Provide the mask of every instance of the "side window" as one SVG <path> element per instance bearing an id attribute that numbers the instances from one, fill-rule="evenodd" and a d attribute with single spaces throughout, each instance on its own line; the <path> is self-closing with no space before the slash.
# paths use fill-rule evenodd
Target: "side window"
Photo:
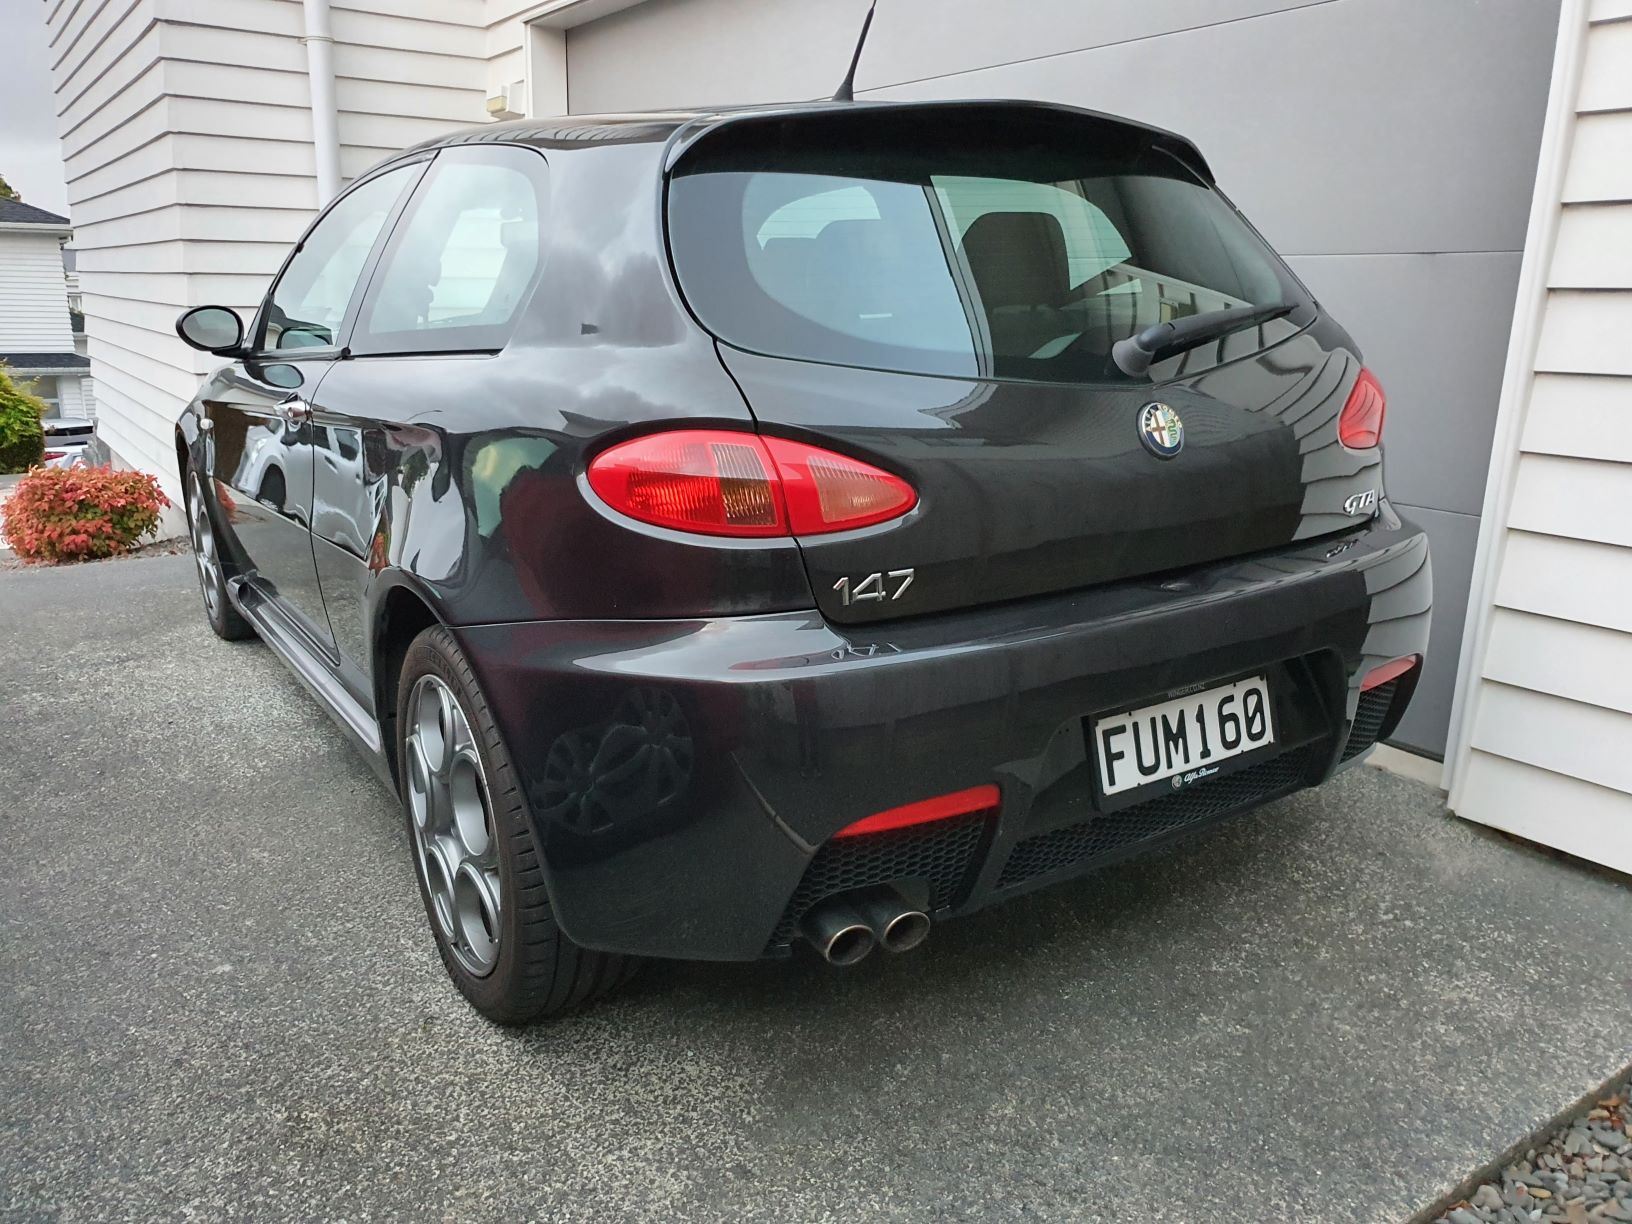
<path id="1" fill-rule="evenodd" d="M 419 164 L 396 168 L 360 185 L 341 198 L 313 228 L 276 283 L 263 310 L 257 347 L 261 351 L 332 347 L 364 267 L 383 226 L 405 189 L 419 172 Z"/>
<path id="2" fill-rule="evenodd" d="M 437 156 L 392 236 L 370 285 L 350 347 L 358 354 L 494 350 L 503 347 L 539 276 L 541 261 L 541 230 L 547 195 L 547 166 L 534 151 L 511 147 L 449 148 Z"/>

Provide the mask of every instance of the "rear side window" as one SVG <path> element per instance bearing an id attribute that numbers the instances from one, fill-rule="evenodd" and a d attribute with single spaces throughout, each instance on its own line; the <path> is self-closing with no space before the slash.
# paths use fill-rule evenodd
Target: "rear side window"
<path id="1" fill-rule="evenodd" d="M 514 147 L 450 148 L 437 156 L 391 237 L 369 289 L 350 346 L 358 354 L 496 350 L 502 348 L 537 281 L 541 266 L 541 236 L 546 197 L 546 164 L 538 153 Z"/>
<path id="2" fill-rule="evenodd" d="M 730 344 L 771 355 L 918 373 L 1060 381 L 1127 381 L 1109 356 L 1115 342 L 1158 322 L 1234 307 L 1307 301 L 1300 285 L 1222 197 L 1173 154 L 1136 129 L 1057 114 L 1020 119 L 998 119 L 925 129 L 923 117 L 795 120 L 708 137 L 682 160 L 669 187 L 669 239 L 682 290 L 705 325 Z M 1229 341 L 1229 356 L 1239 356 L 1293 333 L 1299 324 L 1282 319 Z"/>
<path id="3" fill-rule="evenodd" d="M 384 223 L 421 167 L 412 165 L 394 169 L 356 186 L 336 202 L 309 233 L 289 261 L 270 294 L 262 314 L 262 332 L 256 347 L 265 351 L 333 347 L 360 277 Z"/>

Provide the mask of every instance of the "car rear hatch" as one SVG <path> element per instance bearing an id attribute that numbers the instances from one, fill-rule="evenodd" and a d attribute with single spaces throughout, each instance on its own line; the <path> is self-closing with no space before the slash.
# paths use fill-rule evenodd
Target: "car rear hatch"
<path id="1" fill-rule="evenodd" d="M 678 281 L 691 308 L 712 333 L 761 430 L 838 450 L 906 479 L 919 497 L 905 517 L 856 531 L 800 538 L 807 569 L 824 614 L 851 623 L 971 606 L 1175 570 L 1353 526 L 1375 501 L 1380 455 L 1341 445 L 1337 420 L 1361 366 L 1297 281 L 1212 184 L 1205 162 L 1179 137 L 1089 113 L 1031 103 L 833 108 L 732 119 L 699 136 L 675 159 L 668 190 L 669 238 Z M 1183 351 L 1160 352 L 1148 372 L 1126 373 L 1113 347 L 1152 326 L 1255 307 L 1276 309 Z"/>

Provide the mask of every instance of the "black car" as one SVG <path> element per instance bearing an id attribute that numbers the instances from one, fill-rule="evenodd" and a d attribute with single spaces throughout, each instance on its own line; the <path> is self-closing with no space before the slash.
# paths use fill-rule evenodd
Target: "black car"
<path id="1" fill-rule="evenodd" d="M 522 1022 L 614 987 L 646 956 L 738 960 L 781 956 L 803 940 L 838 964 L 914 946 L 936 922 L 1085 872 L 1328 778 L 1396 726 L 1418 680 L 1431 606 L 1427 540 L 1392 511 L 1382 488 L 1383 394 L 1352 341 L 1219 192 L 1201 152 L 1180 136 L 1105 115 L 1035 102 L 838 103 L 485 125 L 418 146 L 368 172 L 324 211 L 288 258 L 247 333 L 232 311 L 203 306 L 178 320 L 183 338 L 229 360 L 181 416 L 175 436 L 209 622 L 222 638 L 262 637 L 307 685 L 402 799 L 431 930 L 456 985 L 489 1018 Z"/>

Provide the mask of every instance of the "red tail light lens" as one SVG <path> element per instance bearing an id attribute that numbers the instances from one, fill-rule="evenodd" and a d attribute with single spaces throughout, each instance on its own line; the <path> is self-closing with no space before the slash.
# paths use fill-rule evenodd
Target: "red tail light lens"
<path id="1" fill-rule="evenodd" d="M 743 537 L 772 537 L 786 534 L 785 512 L 768 454 L 755 435 L 720 431 L 675 431 L 638 438 L 606 450 L 590 463 L 587 475 L 593 491 L 615 509 L 646 523 L 697 533 Z"/>
<path id="2" fill-rule="evenodd" d="M 995 784 L 987 784 L 882 811 L 847 826 L 834 835 L 838 839 L 889 831 L 976 812 L 996 809 L 1000 802 L 1000 790 Z"/>
<path id="3" fill-rule="evenodd" d="M 42 461 L 56 460 L 65 456 L 67 452 L 58 450 L 48 450 L 42 453 Z"/>
<path id="4" fill-rule="evenodd" d="M 592 490 L 609 506 L 639 521 L 693 533 L 747 538 L 822 534 L 867 526 L 906 514 L 916 503 L 916 494 L 904 480 L 869 464 L 804 443 L 723 430 L 678 430 L 644 436 L 612 447 L 591 460 L 586 474 Z"/>
<path id="5" fill-rule="evenodd" d="M 812 535 L 858 528 L 893 519 L 910 511 L 916 503 L 916 493 L 905 481 L 872 465 L 806 444 L 778 438 L 764 439 L 780 476 L 793 535 Z"/>
<path id="6" fill-rule="evenodd" d="M 1379 382 L 1369 370 L 1363 368 L 1339 417 L 1339 435 L 1343 445 L 1352 449 L 1368 449 L 1378 446 L 1383 430 L 1386 407 L 1386 396 Z"/>

